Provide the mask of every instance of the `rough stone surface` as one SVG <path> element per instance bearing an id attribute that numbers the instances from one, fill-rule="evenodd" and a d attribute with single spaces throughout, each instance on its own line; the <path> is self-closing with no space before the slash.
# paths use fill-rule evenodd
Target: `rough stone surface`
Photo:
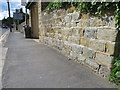
<path id="1" fill-rule="evenodd" d="M 99 69 L 99 65 L 94 61 L 91 59 L 86 59 L 85 62 L 87 64 L 91 66 L 89 67 L 95 68 L 93 69 L 97 70 Z"/>
<path id="2" fill-rule="evenodd" d="M 72 21 L 75 21 L 79 19 L 80 17 L 80 13 L 79 12 L 76 12 L 72 13 L 71 17 L 72 15 Z"/>
<path id="3" fill-rule="evenodd" d="M 102 53 L 96 53 L 96 58 L 95 59 L 99 64 L 109 66 L 107 67 L 111 67 L 111 62 L 112 64 L 113 57 Z"/>
<path id="4" fill-rule="evenodd" d="M 93 59 L 95 58 L 95 52 L 92 50 L 88 48 L 84 47 L 83 50 L 83 54 L 85 57 L 86 58 L 90 59 L 88 58 Z"/>
<path id="5" fill-rule="evenodd" d="M 105 52 L 105 42 L 98 40 L 94 39 L 90 39 L 89 43 L 89 47 L 93 49 L 98 51 Z"/>
<path id="6" fill-rule="evenodd" d="M 109 70 L 111 69 L 105 66 L 101 66 L 99 70 L 99 74 L 103 76 L 104 77 L 108 77 L 109 76 L 111 71 Z"/>
<path id="7" fill-rule="evenodd" d="M 116 41 L 114 40 L 116 40 L 117 30 L 113 30 L 105 29 L 99 29 L 97 32 L 97 38 L 101 40 Z"/>
<path id="8" fill-rule="evenodd" d="M 114 43 L 107 42 L 106 45 L 106 53 L 111 54 L 109 55 L 114 55 L 115 51 L 115 43 L 113 42 Z"/>
<path id="9" fill-rule="evenodd" d="M 77 60 L 82 63 L 85 61 L 85 57 L 81 54 L 80 53 L 77 57 Z"/>
<path id="10" fill-rule="evenodd" d="M 96 34 L 97 28 L 85 28 L 84 37 L 91 38 L 96 38 Z"/>

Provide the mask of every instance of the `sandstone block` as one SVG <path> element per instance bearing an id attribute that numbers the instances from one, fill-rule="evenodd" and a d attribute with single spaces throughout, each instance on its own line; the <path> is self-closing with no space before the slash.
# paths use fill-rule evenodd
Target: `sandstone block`
<path id="1" fill-rule="evenodd" d="M 70 27 L 76 27 L 77 26 L 76 22 L 72 22 L 70 25 Z"/>
<path id="2" fill-rule="evenodd" d="M 79 42 L 80 40 L 80 36 L 79 35 L 77 36 L 70 36 L 68 37 L 68 41 L 71 43 L 77 44 L 81 43 Z"/>
<path id="3" fill-rule="evenodd" d="M 57 11 L 57 15 L 60 16 L 64 16 L 66 13 L 66 11 L 62 9 L 61 9 Z"/>
<path id="4" fill-rule="evenodd" d="M 72 35 L 79 35 L 80 33 L 80 29 L 78 28 L 73 28 L 72 31 Z"/>
<path id="5" fill-rule="evenodd" d="M 105 52 L 105 42 L 103 41 L 92 39 L 90 39 L 89 43 L 89 47 L 93 49 L 98 51 Z"/>
<path id="6" fill-rule="evenodd" d="M 89 19 L 82 19 L 81 22 L 82 23 L 81 27 L 89 27 L 90 25 Z"/>
<path id="7" fill-rule="evenodd" d="M 79 12 L 75 12 L 71 14 L 72 17 L 72 21 L 75 21 L 79 19 L 80 17 L 80 13 Z"/>
<path id="8" fill-rule="evenodd" d="M 87 64 L 92 68 L 96 70 L 100 69 L 99 68 L 99 66 L 94 60 L 90 59 L 86 59 L 85 62 Z"/>
<path id="9" fill-rule="evenodd" d="M 76 59 L 77 57 L 76 52 L 70 51 L 70 53 L 69 57 L 72 59 Z"/>
<path id="10" fill-rule="evenodd" d="M 66 22 L 71 22 L 71 18 L 72 20 L 71 15 L 67 15 L 67 17 L 66 15 L 64 19 L 65 21 Z"/>
<path id="11" fill-rule="evenodd" d="M 95 58 L 95 52 L 92 50 L 88 48 L 84 47 L 83 49 L 83 53 L 84 57 L 90 59 L 88 58 L 93 59 Z"/>
<path id="12" fill-rule="evenodd" d="M 97 28 L 94 28 L 90 27 L 92 28 L 88 27 L 90 28 L 85 28 L 84 37 L 91 38 L 96 38 L 96 34 Z"/>
<path id="13" fill-rule="evenodd" d="M 77 57 L 77 60 L 80 62 L 84 62 L 85 61 L 85 57 L 81 54 L 80 53 Z"/>
<path id="14" fill-rule="evenodd" d="M 108 42 L 106 44 L 106 53 L 111 54 L 109 55 L 113 55 L 115 52 L 115 43 L 113 41 L 112 43 Z"/>
<path id="15" fill-rule="evenodd" d="M 97 38 L 101 40 L 115 41 L 116 39 L 116 38 L 118 31 L 116 30 L 102 29 L 98 29 L 97 34 Z"/>
<path id="16" fill-rule="evenodd" d="M 73 44 L 71 45 L 72 49 L 71 50 L 77 54 L 75 55 L 78 55 L 82 53 L 83 53 L 83 47 L 80 45 Z"/>
<path id="17" fill-rule="evenodd" d="M 111 72 L 110 68 L 109 68 L 105 66 L 101 66 L 99 70 L 99 74 L 103 76 L 104 77 L 108 77 L 109 76 Z"/>
<path id="18" fill-rule="evenodd" d="M 89 39 L 87 38 L 81 37 L 80 40 L 80 44 L 84 46 L 87 46 L 88 48 L 89 44 Z"/>
<path id="19" fill-rule="evenodd" d="M 96 53 L 96 58 L 95 59 L 99 64 L 104 65 L 110 67 L 111 67 L 111 65 L 113 58 L 112 56 L 101 53 Z"/>

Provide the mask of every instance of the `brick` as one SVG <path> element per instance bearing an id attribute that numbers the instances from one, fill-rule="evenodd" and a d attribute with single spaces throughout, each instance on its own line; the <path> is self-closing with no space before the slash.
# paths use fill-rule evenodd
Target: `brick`
<path id="1" fill-rule="evenodd" d="M 83 49 L 83 53 L 84 57 L 90 59 L 88 58 L 93 59 L 95 58 L 95 52 L 92 50 L 88 48 L 84 47 Z"/>
<path id="2" fill-rule="evenodd" d="M 99 64 L 104 65 L 110 67 L 111 67 L 111 65 L 113 58 L 112 56 L 101 53 L 96 53 L 96 58 L 95 59 Z"/>

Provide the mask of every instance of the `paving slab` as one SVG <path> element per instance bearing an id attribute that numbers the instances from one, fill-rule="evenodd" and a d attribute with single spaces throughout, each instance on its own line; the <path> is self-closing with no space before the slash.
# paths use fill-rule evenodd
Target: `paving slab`
<path id="1" fill-rule="evenodd" d="M 11 32 L 8 40 L 5 46 L 9 48 L 7 54 L 3 70 L 2 81 L 3 88 L 111 88 L 115 87 L 114 85 L 110 83 L 106 80 L 98 76 L 90 69 L 75 62 L 71 60 L 68 60 L 68 58 L 62 55 L 58 52 L 55 50 L 51 48 L 46 46 L 47 45 L 40 44 L 31 39 L 25 39 L 23 35 L 24 34 L 22 34 L 18 32 Z"/>

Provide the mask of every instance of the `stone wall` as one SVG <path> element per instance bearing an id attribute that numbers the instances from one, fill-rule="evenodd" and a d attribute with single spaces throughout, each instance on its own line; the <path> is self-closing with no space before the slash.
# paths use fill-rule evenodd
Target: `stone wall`
<path id="1" fill-rule="evenodd" d="M 115 18 L 112 16 L 105 16 L 101 17 L 91 16 L 88 14 L 82 14 L 78 12 L 67 13 L 69 12 L 65 10 L 55 10 L 49 14 L 42 12 L 43 13 L 39 15 L 43 18 L 41 18 L 40 27 L 41 25 L 39 37 L 41 42 L 43 42 L 43 43 L 53 47 L 60 51 L 60 52 L 68 57 L 69 57 L 69 59 L 77 61 L 79 63 L 86 65 L 99 74 L 105 77 L 109 75 L 110 74 L 110 70 L 112 63 L 113 60 L 116 52 L 117 55 L 120 50 L 118 47 L 115 51 L 115 49 L 119 44 L 120 43 L 116 41 L 116 39 L 118 36 L 118 30 L 115 29 Z"/>

